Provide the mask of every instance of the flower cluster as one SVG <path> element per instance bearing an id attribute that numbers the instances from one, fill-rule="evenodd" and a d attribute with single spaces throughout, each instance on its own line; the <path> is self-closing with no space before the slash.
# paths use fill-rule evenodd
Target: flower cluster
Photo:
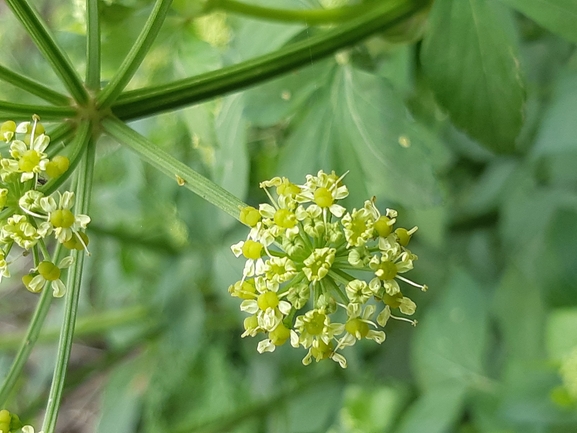
<path id="1" fill-rule="evenodd" d="M 251 228 L 247 239 L 230 247 L 235 255 L 246 259 L 242 279 L 229 287 L 230 294 L 241 299 L 240 309 L 250 315 L 244 321 L 244 336 L 264 336 L 256 348 L 260 352 L 271 352 L 288 341 L 295 348 L 302 347 L 308 351 L 302 362 L 307 365 L 313 360 L 331 359 L 346 368 L 346 360 L 340 350 L 364 339 L 369 339 L 381 344 L 385 339 L 384 327 L 389 319 L 403 320 L 416 325 L 417 321 L 392 314 L 396 309 L 403 315 L 410 316 L 415 312 L 416 304 L 404 294 L 399 283 L 426 291 L 426 286 L 417 284 L 401 275 L 412 269 L 416 256 L 406 247 L 417 229 L 395 228 L 397 212 L 389 208 L 382 215 L 375 205 L 375 199 L 365 201 L 363 207 L 348 212 L 338 201 L 348 196 L 348 188 L 342 183 L 343 177 L 319 171 L 316 176 L 308 175 L 303 185 L 295 185 L 285 178 L 276 177 L 260 184 L 269 197 L 271 204 L 261 204 L 258 209 L 248 206 L 240 209 L 240 220 Z"/>
<path id="2" fill-rule="evenodd" d="M 3 277 L 9 277 L 10 255 L 15 258 L 24 254 L 15 252 L 14 246 L 21 248 L 25 254 L 32 250 L 35 266 L 23 279 L 24 284 L 31 292 L 39 292 L 50 282 L 55 297 L 63 296 L 66 288 L 60 278 L 61 271 L 72 264 L 72 256 L 66 257 L 55 264 L 56 257 L 51 257 L 48 251 L 48 240 L 53 238 L 64 247 L 68 249 L 87 250 L 88 238 L 83 231 L 91 220 L 87 215 L 75 214 L 72 209 L 74 205 L 74 193 L 69 191 L 46 194 L 42 187 L 50 180 L 58 178 L 66 173 L 69 168 L 70 163 L 67 157 L 58 154 L 50 159 L 46 151 L 51 141 L 37 115 L 32 117 L 32 121 L 18 124 L 10 120 L 0 125 L 0 282 Z"/>
<path id="3" fill-rule="evenodd" d="M 16 414 L 12 413 L 5 409 L 1 409 L 0 412 L 0 433 L 10 433 L 15 432 L 21 429 L 22 433 L 34 433 L 34 428 L 29 425 L 23 425 L 19 418 Z"/>

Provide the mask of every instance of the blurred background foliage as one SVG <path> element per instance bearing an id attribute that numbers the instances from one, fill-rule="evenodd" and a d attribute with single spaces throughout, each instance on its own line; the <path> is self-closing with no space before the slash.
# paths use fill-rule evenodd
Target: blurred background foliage
<path id="1" fill-rule="evenodd" d="M 429 285 L 427 294 L 416 294 L 418 327 L 391 322 L 384 345 L 362 344 L 348 350 L 349 368 L 344 371 L 330 361 L 303 367 L 300 352 L 284 346 L 272 354 L 258 355 L 254 339 L 241 339 L 243 314 L 226 290 L 241 274 L 241 263 L 230 253 L 230 245 L 246 236 L 246 228 L 139 160 L 137 156 L 105 136 L 99 142 L 89 231 L 91 256 L 87 261 L 76 340 L 60 422 L 62 432 L 236 432 L 554 433 L 577 432 L 577 132 L 576 7 L 572 0 L 473 0 L 469 1 L 435 0 L 430 9 L 339 53 L 242 91 L 130 124 L 168 152 L 252 205 L 266 200 L 257 183 L 279 174 L 301 184 L 305 175 L 322 169 L 347 174 L 348 204 L 357 207 L 374 194 L 380 207 L 398 208 L 404 226 L 419 225 L 412 250 L 420 256 L 412 278 Z M 262 55 L 340 24 L 312 25 L 265 20 L 221 10 L 202 15 L 199 1 L 175 0 L 157 41 L 128 87 L 132 89 L 174 81 Z M 151 9 L 151 0 L 107 0 L 101 1 L 103 80 L 110 79 L 135 40 Z M 52 371 L 62 301 L 55 301 L 40 342 L 11 401 L 11 409 L 30 422 L 40 417 Z M 0 7 L 0 64 L 61 91 L 65 91 L 4 3 Z M 4 376 L 37 299 L 14 278 L 0 286 L 0 376 Z M 37 1 L 33 2 L 79 71 L 84 71 L 84 1 Z M 332 8 L 360 2 L 317 0 L 244 0 L 251 4 L 288 9 Z M 36 98 L 2 83 L 1 99 L 36 104 Z"/>

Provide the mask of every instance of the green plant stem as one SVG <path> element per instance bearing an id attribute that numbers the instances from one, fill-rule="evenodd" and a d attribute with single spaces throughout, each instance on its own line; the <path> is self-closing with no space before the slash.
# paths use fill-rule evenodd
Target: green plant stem
<path id="1" fill-rule="evenodd" d="M 121 65 L 118 71 L 112 79 L 99 95 L 97 99 L 97 104 L 100 109 L 108 108 L 116 99 L 130 80 L 142 62 L 146 54 L 150 49 L 163 23 L 172 2 L 172 0 L 157 0 L 153 9 L 143 29 L 138 38 Z"/>
<path id="2" fill-rule="evenodd" d="M 61 120 L 75 116 L 77 112 L 71 107 L 60 107 L 37 105 L 19 104 L 0 100 L 0 114 L 8 116 L 13 120 L 30 120 L 30 114 L 38 114 L 42 120 Z"/>
<path id="3" fill-rule="evenodd" d="M 207 10 L 218 9 L 228 12 L 243 14 L 251 17 L 262 18 L 269 21 L 296 22 L 303 22 L 310 25 L 328 24 L 347 21 L 374 8 L 377 3 L 362 4 L 353 6 L 347 6 L 329 9 L 303 10 L 269 8 L 240 2 L 235 0 L 215 0 L 207 6 Z"/>
<path id="4" fill-rule="evenodd" d="M 26 0 L 6 0 L 6 2 L 23 25 L 37 46 L 77 103 L 81 105 L 88 101 L 88 95 L 76 71 L 73 67 L 66 55 L 60 48 L 50 33 L 47 27 L 36 12 L 29 4 Z"/>
<path id="5" fill-rule="evenodd" d="M 76 319 L 82 276 L 83 263 L 85 255 L 84 251 L 72 250 L 74 262 L 68 270 L 64 317 L 61 329 L 56 362 L 42 429 L 46 433 L 54 433 L 61 403 L 66 373 L 71 351 Z M 77 213 L 87 214 L 89 205 L 95 155 L 95 147 L 92 136 L 92 125 L 88 122 L 83 122 L 78 128 L 78 139 L 84 142 L 86 151 L 82 165 L 78 171 L 78 178 L 76 188 L 76 199 L 75 208 Z"/>
<path id="6" fill-rule="evenodd" d="M 359 42 L 373 33 L 386 30 L 424 8 L 429 4 L 428 0 L 391 0 L 380 3 L 369 12 L 351 20 L 334 29 L 290 45 L 273 53 L 214 71 L 164 85 L 145 88 L 123 93 L 112 107 L 114 114 L 121 119 L 128 120 L 156 114 L 168 110 L 174 109 L 245 88 L 249 86 L 286 73 L 301 66 L 308 65 L 343 48 Z"/>
<path id="7" fill-rule="evenodd" d="M 100 335 L 112 329 L 131 325 L 140 324 L 147 320 L 150 316 L 149 310 L 143 306 L 132 306 L 126 308 L 118 309 L 101 313 L 79 318 L 76 325 L 75 334 L 75 338 Z M 0 350 L 10 350 L 16 348 L 22 340 L 27 341 L 27 334 L 17 333 L 0 337 Z M 41 331 L 37 337 L 38 344 L 42 344 L 51 343 L 58 340 L 60 332 L 59 328 L 52 327 Z"/>
<path id="8" fill-rule="evenodd" d="M 98 6 L 98 0 L 87 0 L 87 59 L 86 82 L 86 87 L 92 91 L 98 91 L 100 87 L 101 48 L 100 41 L 100 26 Z"/>
<path id="9" fill-rule="evenodd" d="M 35 81 L 1 66 L 0 67 L 0 79 L 13 85 L 29 93 L 37 96 L 54 105 L 69 105 L 70 101 L 69 98 Z"/>
<path id="10" fill-rule="evenodd" d="M 27 360 L 39 336 L 43 323 L 50 308 L 51 302 L 53 298 L 51 290 L 45 288 L 41 294 L 40 299 L 25 335 L 23 339 L 18 338 L 15 342 L 22 341 L 22 342 L 11 367 L 0 389 L 0 407 L 4 407 L 9 395 L 21 374 Z"/>
<path id="11" fill-rule="evenodd" d="M 184 182 L 182 186 L 190 190 L 209 202 L 213 204 L 236 219 L 239 219 L 239 209 L 247 205 L 229 192 L 176 159 L 119 120 L 114 118 L 105 118 L 102 123 L 105 132 L 138 153 L 141 158 L 147 161 L 162 172 L 176 181 L 180 179 Z"/>

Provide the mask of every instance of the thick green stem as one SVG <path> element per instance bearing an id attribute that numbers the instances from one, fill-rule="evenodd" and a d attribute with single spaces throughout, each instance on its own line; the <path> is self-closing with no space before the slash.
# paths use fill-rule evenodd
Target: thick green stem
<path id="1" fill-rule="evenodd" d="M 183 163 L 179 161 L 133 130 L 123 122 L 113 118 L 107 118 L 102 121 L 105 132 L 138 153 L 140 157 L 173 179 L 180 185 L 190 190 L 235 218 L 239 219 L 239 209 L 247 205 L 223 188 L 198 173 Z"/>
<path id="2" fill-rule="evenodd" d="M 228 12 L 237 13 L 270 21 L 295 22 L 303 22 L 309 25 L 317 25 L 328 24 L 347 21 L 369 11 L 374 8 L 377 3 L 362 4 L 353 6 L 348 6 L 330 9 L 317 9 L 313 10 L 307 9 L 298 10 L 290 9 L 280 9 L 264 7 L 240 2 L 235 0 L 215 0 L 207 6 L 208 10 L 219 9 Z"/>
<path id="3" fill-rule="evenodd" d="M 71 107 L 60 107 L 37 105 L 20 104 L 0 100 L 0 115 L 8 116 L 13 120 L 30 120 L 30 114 L 37 114 L 43 120 L 61 120 L 70 118 L 76 115 L 76 111 Z"/>
<path id="4" fill-rule="evenodd" d="M 65 379 L 72 346 L 82 277 L 82 271 L 85 253 L 81 251 L 74 250 L 72 254 L 75 260 L 68 271 L 67 288 L 64 317 L 60 334 L 56 363 L 52 383 L 49 394 L 44 421 L 42 429 L 45 433 L 54 433 L 61 402 Z M 75 209 L 77 213 L 87 214 L 89 205 L 95 155 L 95 146 L 92 140 L 91 133 L 92 125 L 88 122 L 83 122 L 80 126 L 78 132 L 78 139 L 86 143 L 86 153 L 78 173 L 78 179 L 76 189 L 76 198 Z"/>
<path id="5" fill-rule="evenodd" d="M 54 105 L 69 105 L 70 101 L 69 98 L 35 81 L 1 66 L 0 67 L 0 79 L 13 85 L 29 93 L 37 96 Z"/>
<path id="6" fill-rule="evenodd" d="M 6 2 L 24 26 L 28 33 L 53 69 L 60 78 L 76 102 L 81 105 L 88 101 L 88 95 L 76 71 L 73 67 L 65 53 L 60 48 L 50 33 L 47 27 L 37 13 L 29 4 L 26 0 L 6 0 Z"/>
<path id="7" fill-rule="evenodd" d="M 390 0 L 379 4 L 369 12 L 349 21 L 335 29 L 290 45 L 273 53 L 215 71 L 160 86 L 141 89 L 122 94 L 112 108 L 115 115 L 124 120 L 128 120 L 155 114 L 195 103 L 230 92 L 236 91 L 249 86 L 286 73 L 301 66 L 308 65 L 343 48 L 359 42 L 371 34 L 388 29 L 427 6 L 429 0 Z"/>
<path id="8" fill-rule="evenodd" d="M 163 23 L 172 2 L 172 0 L 157 0 L 153 10 L 142 31 L 137 40 L 123 62 L 118 71 L 113 78 L 103 90 L 97 98 L 97 104 L 101 109 L 109 107 L 117 98 L 128 83 L 142 62 L 146 54 L 150 49 Z"/>
<path id="9" fill-rule="evenodd" d="M 86 87 L 92 91 L 96 91 L 100 89 L 101 48 L 100 41 L 100 26 L 98 6 L 98 0 L 87 0 L 87 59 L 86 82 Z"/>

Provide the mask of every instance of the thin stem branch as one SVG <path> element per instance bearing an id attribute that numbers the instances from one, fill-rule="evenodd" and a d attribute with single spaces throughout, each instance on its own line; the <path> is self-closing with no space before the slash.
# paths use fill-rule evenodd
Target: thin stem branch
<path id="1" fill-rule="evenodd" d="M 236 13 L 262 19 L 286 22 L 303 22 L 310 25 L 328 24 L 347 21 L 369 11 L 374 8 L 377 3 L 362 4 L 353 6 L 347 6 L 329 9 L 305 9 L 301 10 L 269 8 L 240 2 L 235 0 L 215 0 L 207 6 L 207 10 L 218 9 L 228 12 Z"/>
<path id="2" fill-rule="evenodd" d="M 61 402 L 67 368 L 71 352 L 81 285 L 83 264 L 85 255 L 84 251 L 73 250 L 72 254 L 75 260 L 68 271 L 66 300 L 64 317 L 60 334 L 56 363 L 45 414 L 42 430 L 46 433 L 54 433 Z M 95 155 L 95 147 L 91 135 L 92 125 L 88 122 L 84 122 L 80 125 L 77 138 L 85 143 L 86 152 L 83 160 L 83 164 L 78 173 L 78 179 L 76 187 L 76 212 L 84 214 L 88 213 Z"/>
<path id="3" fill-rule="evenodd" d="M 141 89 L 122 94 L 112 108 L 115 115 L 121 119 L 128 120 L 155 114 L 195 103 L 241 89 L 249 86 L 286 73 L 296 68 L 310 64 L 348 46 L 357 43 L 375 32 L 386 30 L 419 11 L 429 4 L 429 0 L 391 0 L 380 3 L 369 12 L 347 22 L 337 28 L 292 44 L 273 53 L 211 72 L 160 86 Z"/>
<path id="4" fill-rule="evenodd" d="M 109 135 L 138 153 L 140 157 L 150 163 L 159 170 L 172 178 L 182 186 L 190 190 L 209 202 L 213 204 L 236 219 L 239 219 L 239 210 L 247 205 L 223 188 L 198 173 L 180 161 L 176 159 L 119 120 L 114 118 L 103 119 L 102 126 Z"/>
<path id="5" fill-rule="evenodd" d="M 123 90 L 139 67 L 145 56 L 150 49 L 159 32 L 172 2 L 172 0 L 157 0 L 151 14 L 138 38 L 121 65 L 118 71 L 113 78 L 103 90 L 97 98 L 97 105 L 102 109 L 110 107 Z"/>
<path id="6" fill-rule="evenodd" d="M 28 328 L 8 374 L 5 379 L 0 390 L 0 407 L 4 407 L 9 395 L 21 374 L 27 360 L 38 338 L 41 329 L 48 312 L 53 298 L 51 290 L 44 288 L 37 306 Z"/>
<path id="7" fill-rule="evenodd" d="M 28 1 L 24 0 L 6 0 L 6 2 L 24 26 L 28 33 L 53 69 L 60 78 L 76 102 L 80 105 L 86 104 L 88 98 L 87 93 L 76 71 L 68 58 L 58 45 L 45 24 L 35 10 L 30 6 Z"/>
<path id="8" fill-rule="evenodd" d="M 87 88 L 93 91 L 100 90 L 101 47 L 100 40 L 100 26 L 98 6 L 98 0 L 87 0 L 87 60 L 86 83 Z"/>
<path id="9" fill-rule="evenodd" d="M 14 120 L 29 120 L 31 113 L 37 114 L 44 120 L 61 120 L 74 117 L 76 113 L 75 109 L 71 107 L 60 107 L 36 105 L 21 104 L 0 100 L 0 114 L 10 116 Z"/>
<path id="10" fill-rule="evenodd" d="M 29 93 L 39 97 L 52 104 L 57 105 L 69 105 L 70 101 L 68 97 L 57 92 L 37 82 L 18 73 L 12 71 L 0 65 L 0 79 L 13 85 Z"/>

